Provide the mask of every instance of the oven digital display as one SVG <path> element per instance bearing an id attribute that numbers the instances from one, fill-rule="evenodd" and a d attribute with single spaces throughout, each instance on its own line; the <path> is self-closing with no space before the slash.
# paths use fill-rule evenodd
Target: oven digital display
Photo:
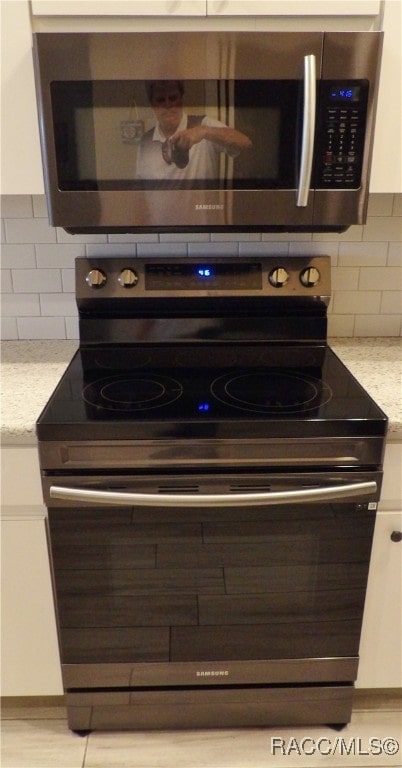
<path id="1" fill-rule="evenodd" d="M 237 290 L 262 290 L 262 272 L 260 263 L 240 263 L 236 264 L 230 263 L 190 263 L 186 264 L 174 262 L 167 264 L 155 263 L 145 265 L 145 284 L 146 290 L 168 291 L 177 290 L 226 290 L 230 291 Z"/>

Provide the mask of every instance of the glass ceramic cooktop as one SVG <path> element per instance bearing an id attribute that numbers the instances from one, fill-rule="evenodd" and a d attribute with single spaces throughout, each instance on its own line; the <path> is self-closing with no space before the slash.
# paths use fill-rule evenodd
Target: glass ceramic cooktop
<path id="1" fill-rule="evenodd" d="M 175 366 L 175 354 L 165 348 L 161 354 L 152 349 L 127 347 L 119 350 L 103 348 L 79 349 L 40 417 L 37 426 L 38 439 L 152 439 L 182 436 L 185 429 L 194 439 L 206 437 L 250 437 L 364 434 L 385 434 L 386 417 L 329 347 L 323 350 L 322 365 L 301 367 L 260 365 L 226 367 L 197 365 L 197 348 L 192 349 L 188 356 L 190 367 Z M 213 364 L 219 358 L 215 350 Z"/>

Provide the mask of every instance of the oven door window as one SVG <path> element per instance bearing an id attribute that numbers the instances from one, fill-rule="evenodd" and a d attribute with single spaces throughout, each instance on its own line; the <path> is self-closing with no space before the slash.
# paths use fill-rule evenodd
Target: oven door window
<path id="1" fill-rule="evenodd" d="M 301 115 L 302 83 L 297 80 L 200 80 L 146 82 L 142 80 L 96 81 L 56 81 L 51 84 L 51 93 L 59 190 L 238 189 L 294 189 L 297 185 Z"/>
<path id="2" fill-rule="evenodd" d="M 290 659 L 357 656 L 375 514 L 364 505 L 345 503 L 317 503 L 241 509 L 182 509 L 82 508 L 49 510 L 50 532 L 58 607 L 62 663 L 157 662 Z"/>

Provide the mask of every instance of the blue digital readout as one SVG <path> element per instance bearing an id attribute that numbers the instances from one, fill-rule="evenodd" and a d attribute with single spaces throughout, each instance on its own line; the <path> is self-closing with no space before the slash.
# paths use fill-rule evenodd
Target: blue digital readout
<path id="1" fill-rule="evenodd" d="M 339 88 L 331 90 L 331 99 L 342 100 L 353 100 L 356 95 L 356 88 Z"/>
<path id="2" fill-rule="evenodd" d="M 205 278 L 209 278 L 213 276 L 213 270 L 209 267 L 197 267 L 197 275 L 200 277 Z"/>
<path id="3" fill-rule="evenodd" d="M 204 413 L 209 411 L 210 409 L 210 404 L 207 402 L 203 402 L 198 404 L 198 411 Z"/>

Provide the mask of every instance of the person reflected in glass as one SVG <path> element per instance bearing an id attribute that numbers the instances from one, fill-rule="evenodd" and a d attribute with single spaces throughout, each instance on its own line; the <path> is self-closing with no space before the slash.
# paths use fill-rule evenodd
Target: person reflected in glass
<path id="1" fill-rule="evenodd" d="M 139 146 L 137 162 L 138 177 L 143 179 L 204 180 L 219 178 L 219 158 L 223 151 L 231 157 L 236 157 L 239 153 L 252 147 L 252 142 L 245 134 L 207 115 L 188 115 L 184 109 L 184 85 L 182 81 L 152 81 L 147 84 L 148 97 L 156 119 L 156 126 L 145 133 Z"/>

